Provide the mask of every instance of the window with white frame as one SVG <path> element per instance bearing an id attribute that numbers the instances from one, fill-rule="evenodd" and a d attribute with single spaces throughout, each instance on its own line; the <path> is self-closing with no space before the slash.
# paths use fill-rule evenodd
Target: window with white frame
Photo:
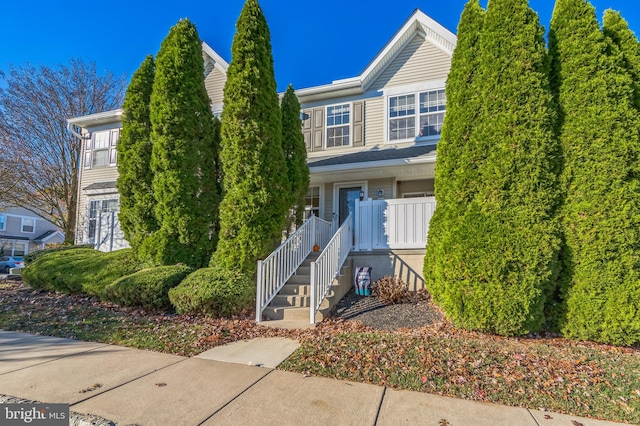
<path id="1" fill-rule="evenodd" d="M 436 136 L 440 134 L 444 120 L 444 116 L 446 107 L 446 96 L 444 88 L 416 93 L 391 96 L 388 99 L 388 137 L 389 141 L 398 141 L 423 137 Z"/>
<path id="2" fill-rule="evenodd" d="M 312 214 L 319 217 L 320 207 L 320 186 L 313 186 L 309 188 L 305 198 L 305 207 L 304 220 L 308 219 Z"/>
<path id="3" fill-rule="evenodd" d="M 415 136 L 415 94 L 390 97 L 389 100 L 389 132 L 390 140 L 398 140 L 412 138 Z"/>
<path id="4" fill-rule="evenodd" d="M 100 222 L 102 219 L 102 213 L 118 211 L 119 205 L 119 199 L 104 199 L 102 200 L 93 200 L 89 202 L 88 223 L 87 227 L 88 231 L 87 238 L 93 241 L 96 236 L 96 231 Z"/>
<path id="5" fill-rule="evenodd" d="M 86 140 L 84 164 L 85 168 L 92 168 L 117 165 L 117 152 L 116 148 L 119 137 L 119 129 L 111 129 L 113 130 L 98 131 L 94 132 L 89 139 Z"/>
<path id="6" fill-rule="evenodd" d="M 6 216 L 4 215 L 0 215 L 0 231 L 4 231 L 6 228 Z"/>
<path id="7" fill-rule="evenodd" d="M 350 146 L 350 104 L 342 104 L 340 105 L 328 106 L 326 114 L 327 118 L 327 130 L 326 147 L 333 147 Z"/>
<path id="8" fill-rule="evenodd" d="M 31 218 L 22 218 L 21 223 L 21 232 L 26 233 L 34 233 L 35 231 L 35 219 Z"/>
<path id="9" fill-rule="evenodd" d="M 27 246 L 23 243 L 16 243 L 18 242 L 14 243 L 12 252 L 12 256 L 24 256 L 26 253 Z"/>

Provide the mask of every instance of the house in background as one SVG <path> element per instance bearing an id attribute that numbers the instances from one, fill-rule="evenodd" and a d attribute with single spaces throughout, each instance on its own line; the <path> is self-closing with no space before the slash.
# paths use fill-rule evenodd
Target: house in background
<path id="1" fill-rule="evenodd" d="M 0 256 L 23 256 L 32 251 L 43 249 L 50 245 L 62 244 L 64 241 L 64 235 L 56 225 L 34 214 L 26 209 L 19 207 L 4 206 L 0 205 Z"/>
<path id="2" fill-rule="evenodd" d="M 414 288 L 423 287 L 422 270 L 428 224 L 435 207 L 433 195 L 436 148 L 444 118 L 446 103 L 445 84 L 456 42 L 455 35 L 417 9 L 359 75 L 320 86 L 296 90 L 301 105 L 302 128 L 307 149 L 310 179 L 306 210 L 324 220 L 340 225 L 351 212 L 354 232 L 350 256 L 354 266 L 373 266 L 373 280 L 386 275 L 400 276 Z M 117 174 L 117 147 L 122 111 L 116 110 L 69 119 L 69 128 L 84 139 L 78 199 L 77 243 L 92 243 L 103 251 L 127 246 L 117 223 L 118 197 L 116 186 Z M 223 92 L 228 64 L 204 42 L 203 55 L 205 62 L 205 82 L 214 115 L 219 115 L 223 107 Z"/>

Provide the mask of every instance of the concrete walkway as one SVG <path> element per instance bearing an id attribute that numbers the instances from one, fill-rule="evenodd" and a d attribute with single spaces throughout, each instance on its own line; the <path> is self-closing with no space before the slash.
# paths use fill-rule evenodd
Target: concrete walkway
<path id="1" fill-rule="evenodd" d="M 125 425 L 406 425 L 545 425 L 589 426 L 618 424 L 571 416 L 436 396 L 418 392 L 400 391 L 378 386 L 313 377 L 273 369 L 297 347 L 297 343 L 287 339 L 260 339 L 215 348 L 193 358 L 188 358 L 109 345 L 4 331 L 0 331 L 0 394 L 43 403 L 70 403 L 72 412 L 98 416 Z"/>

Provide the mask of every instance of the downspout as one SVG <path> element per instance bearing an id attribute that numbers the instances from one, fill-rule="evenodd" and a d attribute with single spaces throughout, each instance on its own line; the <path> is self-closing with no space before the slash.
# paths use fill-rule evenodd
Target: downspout
<path id="1" fill-rule="evenodd" d="M 73 126 L 72 123 L 67 120 L 67 130 L 71 133 L 78 138 L 82 140 L 83 139 L 83 135 L 78 133 L 77 132 L 73 130 Z"/>

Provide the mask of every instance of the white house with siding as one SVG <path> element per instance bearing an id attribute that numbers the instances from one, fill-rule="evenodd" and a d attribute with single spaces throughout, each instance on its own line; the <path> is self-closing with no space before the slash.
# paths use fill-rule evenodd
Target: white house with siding
<path id="1" fill-rule="evenodd" d="M 306 211 L 332 224 L 341 224 L 351 212 L 353 234 L 349 255 L 354 266 L 373 266 L 373 280 L 386 275 L 399 275 L 414 288 L 423 287 L 422 270 L 428 223 L 435 207 L 433 195 L 436 148 L 444 118 L 446 103 L 445 84 L 456 42 L 455 35 L 419 10 L 415 10 L 391 39 L 357 77 L 334 81 L 330 84 L 295 90 L 301 105 L 302 129 L 307 149 L 310 180 Z M 128 246 L 117 224 L 118 196 L 115 183 L 117 179 L 117 146 L 122 110 L 118 110 L 69 119 L 69 128 L 84 139 L 78 199 L 77 243 L 93 243 L 103 251 Z M 205 62 L 205 82 L 214 115 L 219 115 L 223 108 L 223 91 L 228 63 L 203 42 L 203 55 Z"/>

